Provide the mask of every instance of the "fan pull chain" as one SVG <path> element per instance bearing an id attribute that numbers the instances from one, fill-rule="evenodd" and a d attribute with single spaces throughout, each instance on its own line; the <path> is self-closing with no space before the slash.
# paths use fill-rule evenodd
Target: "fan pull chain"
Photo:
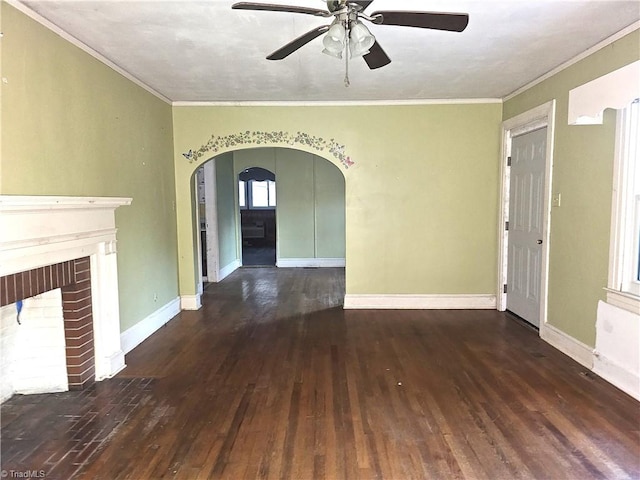
<path id="1" fill-rule="evenodd" d="M 349 31 L 347 31 L 347 39 L 345 43 L 345 76 L 344 81 L 345 87 L 350 87 L 349 72 L 349 58 L 350 54 L 349 47 L 349 43 L 348 39 L 349 35 Z"/>

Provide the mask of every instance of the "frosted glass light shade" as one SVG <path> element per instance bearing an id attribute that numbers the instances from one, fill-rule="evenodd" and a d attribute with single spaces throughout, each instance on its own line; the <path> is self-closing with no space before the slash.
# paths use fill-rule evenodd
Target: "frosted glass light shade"
<path id="1" fill-rule="evenodd" d="M 329 29 L 323 40 L 324 49 L 323 53 L 339 58 L 342 58 L 342 53 L 345 46 L 346 32 L 342 23 L 334 22 Z"/>
<path id="2" fill-rule="evenodd" d="M 375 42 L 375 38 L 361 22 L 353 21 L 350 27 L 350 35 L 349 44 L 351 57 L 358 57 L 369 53 L 369 50 Z"/>

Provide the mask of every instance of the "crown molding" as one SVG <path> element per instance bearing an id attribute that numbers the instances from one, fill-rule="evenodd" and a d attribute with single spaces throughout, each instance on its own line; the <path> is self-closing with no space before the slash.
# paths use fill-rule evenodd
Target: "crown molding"
<path id="1" fill-rule="evenodd" d="M 377 100 L 351 101 L 347 100 L 343 101 L 209 101 L 178 101 L 172 102 L 172 106 L 177 107 L 215 107 L 219 106 L 230 107 L 279 107 L 283 106 L 287 107 L 292 106 L 330 107 L 365 106 L 408 106 L 431 105 L 483 104 L 500 104 L 504 102 L 499 98 L 471 98 L 469 99 L 427 99 L 405 100 Z"/>
<path id="2" fill-rule="evenodd" d="M 96 51 L 75 37 L 66 32 L 25 5 L 19 0 L 2 0 L 11 6 L 67 41 L 85 52 L 135 84 L 142 88 L 167 104 L 171 105 L 172 101 L 136 77 Z"/>
<path id="3" fill-rule="evenodd" d="M 514 91 L 503 98 L 503 102 L 508 101 L 529 89 L 539 84 L 560 72 L 566 69 L 605 47 L 609 45 L 640 28 L 640 21 L 637 21 L 623 29 L 602 41 L 569 60 L 561 64 L 543 75 Z"/>

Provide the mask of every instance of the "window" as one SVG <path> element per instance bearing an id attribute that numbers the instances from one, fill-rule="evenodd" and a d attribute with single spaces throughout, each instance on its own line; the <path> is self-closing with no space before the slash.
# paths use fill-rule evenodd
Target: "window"
<path id="1" fill-rule="evenodd" d="M 276 205 L 276 195 L 275 182 L 271 180 L 258 181 L 256 180 L 249 180 L 247 181 L 239 181 L 239 204 L 241 208 L 256 209 L 265 209 L 274 208 Z"/>
<path id="2" fill-rule="evenodd" d="M 268 186 L 266 181 L 258 182 L 260 181 L 250 181 L 251 189 L 251 208 L 264 208 L 269 206 Z"/>
<path id="3" fill-rule="evenodd" d="M 239 206 L 242 208 L 246 208 L 247 203 L 246 200 L 246 182 L 244 181 L 239 181 Z"/>
<path id="4" fill-rule="evenodd" d="M 619 292 L 625 295 L 636 296 L 640 297 L 640 98 L 618 113 L 618 132 L 616 158 L 614 174 L 614 188 L 612 226 L 611 261 L 609 284 L 609 290 Z"/>

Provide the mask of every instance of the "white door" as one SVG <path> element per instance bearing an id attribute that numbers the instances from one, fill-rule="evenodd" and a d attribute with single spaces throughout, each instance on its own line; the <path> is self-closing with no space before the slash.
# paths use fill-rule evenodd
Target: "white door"
<path id="1" fill-rule="evenodd" d="M 512 138 L 511 154 L 508 239 L 507 294 L 507 309 L 539 328 L 540 319 L 542 256 L 543 246 L 543 197 L 545 189 L 545 176 L 547 127 Z"/>

